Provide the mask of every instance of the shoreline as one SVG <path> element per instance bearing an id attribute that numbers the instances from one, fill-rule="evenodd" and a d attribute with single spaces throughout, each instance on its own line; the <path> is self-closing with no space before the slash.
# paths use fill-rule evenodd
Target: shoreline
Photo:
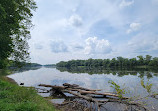
<path id="1" fill-rule="evenodd" d="M 10 83 L 18 85 L 18 83 L 13 79 L 9 77 L 5 76 L 1 77 L 6 81 L 10 82 Z"/>
<path id="2" fill-rule="evenodd" d="M 24 86 L 20 87 L 19 85 L 14 79 L 7 77 L 7 75 L 0 77 L 0 91 L 1 89 L 0 97 L 3 97 L 0 100 L 1 106 L 0 104 L 0 109 L 7 110 L 21 110 L 25 111 L 29 110 L 36 111 L 44 111 L 42 110 L 51 111 L 58 111 L 58 110 L 54 104 L 48 100 L 39 95 L 35 89 L 30 87 L 30 88 Z M 11 102 L 8 104 L 7 100 Z"/>

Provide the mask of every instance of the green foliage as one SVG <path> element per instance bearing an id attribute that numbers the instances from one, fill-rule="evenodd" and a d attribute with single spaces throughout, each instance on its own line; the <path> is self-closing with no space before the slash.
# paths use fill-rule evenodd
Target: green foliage
<path id="1" fill-rule="evenodd" d="M 6 68 L 8 65 L 8 59 L 0 59 L 0 68 Z"/>
<path id="2" fill-rule="evenodd" d="M 73 67 L 79 66 L 94 67 L 103 67 L 110 68 L 108 67 L 113 68 L 125 68 L 129 67 L 131 68 L 138 67 L 142 68 L 141 67 L 145 68 L 150 66 L 158 67 L 158 58 L 156 57 L 152 59 L 152 56 L 148 55 L 147 54 L 145 58 L 142 56 L 137 56 L 137 60 L 136 58 L 131 58 L 131 59 L 120 57 L 110 59 L 112 60 L 108 59 L 93 59 L 91 58 L 87 60 L 71 60 L 66 62 L 62 61 L 56 64 L 57 67 L 70 67 L 68 68 Z"/>
<path id="3" fill-rule="evenodd" d="M 5 81 L 0 80 L 0 110 L 3 111 L 55 111 L 55 110 L 52 105 L 52 104 L 47 101 L 37 94 L 34 88 L 30 88 L 20 87 L 16 85 L 11 84 Z"/>
<path id="4" fill-rule="evenodd" d="M 108 83 L 110 83 L 112 88 L 114 88 L 115 89 L 117 94 L 118 94 L 119 99 L 122 99 L 123 98 L 123 94 L 127 93 L 126 92 L 125 88 L 121 89 L 120 86 L 113 81 L 111 80 L 109 80 Z"/>
<path id="5" fill-rule="evenodd" d="M 154 57 L 149 63 L 150 66 L 156 66 L 154 67 L 158 66 L 158 57 Z"/>
<path id="6" fill-rule="evenodd" d="M 136 57 L 138 57 L 138 65 L 144 65 L 144 59 L 142 55 Z"/>
<path id="7" fill-rule="evenodd" d="M 32 15 L 33 17 L 32 11 L 36 9 L 36 3 L 33 1 L 35 0 L 0 0 L 0 63 L 4 64 L 2 65 L 4 66 L 0 66 L 0 68 L 3 68 L 5 65 L 4 61 L 8 58 L 14 59 L 16 61 L 25 61 L 29 59 L 29 55 L 28 50 L 29 46 L 28 45 L 28 39 L 30 39 L 30 33 L 29 29 L 33 26 L 31 22 Z"/>
<path id="8" fill-rule="evenodd" d="M 39 67 L 43 65 L 36 63 L 29 63 L 23 62 L 11 61 L 9 66 L 12 67 L 17 67 L 21 68 L 26 67 Z"/>
<path id="9" fill-rule="evenodd" d="M 141 82 L 141 86 L 146 89 L 149 94 L 151 93 L 152 84 L 149 84 L 149 80 L 146 84 L 145 86 L 144 79 L 142 79 Z"/>

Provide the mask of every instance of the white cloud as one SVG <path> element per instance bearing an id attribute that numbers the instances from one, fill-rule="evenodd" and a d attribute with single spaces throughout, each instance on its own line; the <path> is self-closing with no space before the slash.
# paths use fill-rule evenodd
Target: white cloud
<path id="1" fill-rule="evenodd" d="M 87 39 L 86 39 L 85 43 L 86 41 L 85 54 L 106 54 L 111 52 L 112 51 L 109 41 L 104 39 L 100 40 L 99 41 L 97 37 L 90 37 Z"/>
<path id="2" fill-rule="evenodd" d="M 139 52 L 148 52 L 156 50 L 158 50 L 158 44 L 157 40 L 158 42 L 158 37 L 156 35 L 148 34 L 144 33 L 146 34 L 142 33 L 144 34 L 139 34 L 136 36 L 132 38 L 133 39 L 129 41 L 128 44 L 133 51 L 138 53 Z"/>
<path id="3" fill-rule="evenodd" d="M 139 23 L 132 23 L 131 22 L 130 27 L 127 31 L 128 34 L 134 32 L 134 31 L 138 31 L 141 27 L 141 24 Z"/>
<path id="4" fill-rule="evenodd" d="M 54 41 L 52 40 L 50 44 L 51 50 L 53 53 L 67 52 L 68 52 L 68 48 L 63 41 Z"/>
<path id="5" fill-rule="evenodd" d="M 120 7 L 124 7 L 132 5 L 134 2 L 134 0 L 129 0 L 131 1 L 127 0 L 122 0 L 121 4 L 120 2 Z"/>
<path id="6" fill-rule="evenodd" d="M 80 59 L 84 59 L 92 57 L 97 58 L 110 58 L 121 55 L 127 57 L 127 55 L 131 56 L 133 54 L 132 52 L 140 50 L 149 51 L 150 47 L 154 50 L 158 50 L 158 42 L 152 43 L 154 42 L 146 43 L 151 40 L 154 41 L 153 36 L 147 36 L 151 39 L 147 39 L 146 42 L 141 42 L 143 41 L 148 33 L 157 34 L 157 30 L 156 30 L 158 26 L 157 22 L 158 16 L 157 10 L 158 10 L 157 4 L 158 4 L 157 0 L 145 0 L 147 1 L 139 0 L 84 0 L 69 0 L 65 3 L 64 0 L 47 0 L 45 1 L 41 0 L 37 0 L 38 9 L 34 14 L 34 16 L 32 20 L 35 25 L 34 29 L 35 30 L 31 31 L 32 38 L 30 42 L 30 51 L 34 58 L 32 62 L 47 63 L 55 63 L 61 60 Z M 50 48 L 50 40 L 62 40 L 60 41 L 53 41 Z M 140 36 L 136 36 L 141 33 L 142 32 L 146 32 L 146 34 Z M 128 41 L 130 41 L 133 45 L 127 45 Z M 94 36 L 101 37 L 96 39 L 92 38 Z M 111 51 L 111 47 L 112 45 L 112 53 L 106 54 Z M 135 40 L 131 39 L 134 37 L 131 35 L 135 35 Z M 97 22 L 102 20 L 104 22 Z M 89 39 L 86 37 L 92 37 Z M 157 45 L 151 45 L 155 43 Z M 60 53 L 64 51 L 66 53 Z M 128 34 L 124 33 L 127 31 Z M 127 28 L 127 23 L 129 25 Z M 39 44 L 34 44 L 37 42 Z M 106 42 L 106 40 L 110 40 Z M 141 40 L 138 39 L 141 38 Z"/>
<path id="7" fill-rule="evenodd" d="M 82 18 L 78 15 L 77 14 L 70 16 L 70 18 L 68 20 L 68 24 L 75 27 L 80 27 L 82 24 Z"/>

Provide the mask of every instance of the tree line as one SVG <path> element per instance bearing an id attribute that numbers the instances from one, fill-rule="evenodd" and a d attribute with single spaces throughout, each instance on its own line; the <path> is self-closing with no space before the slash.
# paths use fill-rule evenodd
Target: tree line
<path id="1" fill-rule="evenodd" d="M 94 67 L 101 67 L 99 66 L 104 67 L 134 67 L 138 66 L 136 67 L 152 66 L 157 67 L 158 65 L 158 57 L 153 57 L 149 55 L 147 55 L 144 57 L 141 55 L 134 58 L 124 58 L 120 56 L 120 57 L 109 59 L 93 59 L 91 58 L 87 60 L 74 60 L 66 61 L 62 61 L 56 64 L 57 67 L 74 67 L 79 66 Z"/>

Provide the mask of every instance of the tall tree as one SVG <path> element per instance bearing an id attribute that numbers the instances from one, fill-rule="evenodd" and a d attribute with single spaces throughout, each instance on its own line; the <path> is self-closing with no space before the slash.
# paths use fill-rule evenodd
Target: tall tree
<path id="1" fill-rule="evenodd" d="M 145 65 L 148 65 L 150 62 L 152 58 L 152 56 L 148 55 L 146 55 L 145 61 Z"/>
<path id="2" fill-rule="evenodd" d="M 32 26 L 31 19 L 33 15 L 32 12 L 34 10 L 37 8 L 35 3 L 34 0 L 0 0 L 0 64 L 4 64 L 4 61 L 6 61 L 8 57 L 16 61 L 23 62 L 29 59 L 29 54 L 28 50 L 29 48 L 27 40 L 31 38 L 30 37 L 30 31 L 29 31 Z M 2 66 L 2 65 L 0 66 L 1 68 Z"/>
<path id="3" fill-rule="evenodd" d="M 136 57 L 138 57 L 138 64 L 140 65 L 144 65 L 144 59 L 142 55 Z"/>

